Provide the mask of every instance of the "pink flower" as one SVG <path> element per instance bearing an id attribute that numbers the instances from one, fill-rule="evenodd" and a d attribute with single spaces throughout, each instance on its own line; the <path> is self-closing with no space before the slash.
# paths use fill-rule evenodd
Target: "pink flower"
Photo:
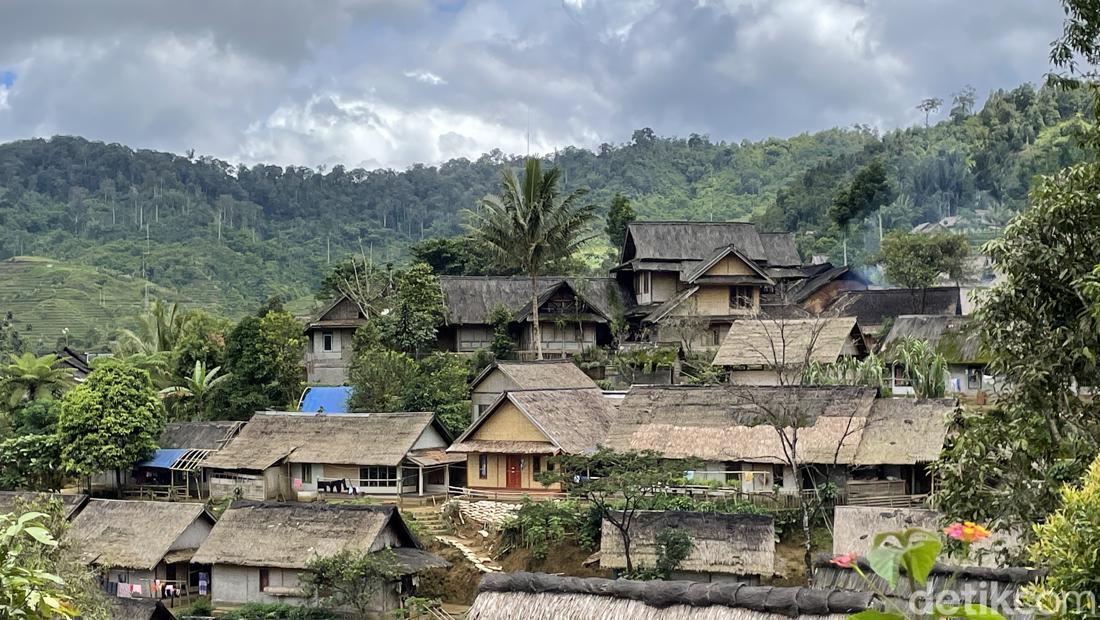
<path id="1" fill-rule="evenodd" d="M 986 538 L 990 535 L 990 531 L 986 528 L 973 522 L 968 521 L 953 523 L 943 529 L 944 534 L 953 539 L 966 543 L 971 543 L 980 541 Z"/>
<path id="2" fill-rule="evenodd" d="M 857 554 L 849 552 L 845 554 L 837 556 L 831 559 L 829 563 L 841 568 L 852 568 L 859 556 Z"/>

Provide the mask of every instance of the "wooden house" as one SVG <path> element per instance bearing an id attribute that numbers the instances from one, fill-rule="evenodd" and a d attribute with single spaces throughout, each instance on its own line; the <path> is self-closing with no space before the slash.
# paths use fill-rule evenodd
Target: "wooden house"
<path id="1" fill-rule="evenodd" d="M 895 394 L 912 394 L 912 389 L 905 376 L 905 368 L 894 358 L 893 349 L 899 341 L 909 338 L 926 341 L 944 358 L 949 366 L 945 378 L 946 392 L 973 395 L 996 388 L 992 377 L 987 376 L 988 357 L 984 353 L 969 317 L 952 315 L 903 315 L 896 319 L 881 345 L 882 354 L 891 362 L 891 387 Z"/>
<path id="2" fill-rule="evenodd" d="M 958 404 L 952 399 L 877 399 L 875 388 L 844 386 L 635 386 L 629 391 L 613 421 L 605 445 L 616 450 L 654 450 L 671 459 L 700 459 L 704 469 L 691 473 L 692 478 L 705 483 L 720 482 L 743 493 L 769 493 L 798 496 L 801 489 L 832 481 L 840 488 L 843 502 L 896 505 L 922 502 L 932 487 L 927 465 L 938 458 L 948 429 L 948 418 Z M 805 421 L 798 432 L 797 462 L 803 467 L 803 480 L 795 480 L 786 451 L 775 428 L 765 423 L 768 415 Z"/>
<path id="3" fill-rule="evenodd" d="M 199 421 L 168 423 L 158 440 L 158 447 L 150 457 L 136 464 L 131 473 L 130 483 L 125 489 L 127 496 L 148 499 L 173 500 L 183 498 L 203 498 L 209 495 L 202 466 L 205 459 L 222 448 L 239 433 L 245 422 L 238 421 Z"/>
<path id="4" fill-rule="evenodd" d="M 449 567 L 448 563 L 423 549 L 394 506 L 351 504 L 260 502 L 237 500 L 229 507 L 195 556 L 193 561 L 212 566 L 212 602 L 216 605 L 237 605 L 249 603 L 277 603 L 304 604 L 309 602 L 301 589 L 299 575 L 313 558 L 330 556 L 344 550 L 375 552 L 390 548 L 396 557 L 402 575 L 386 585 L 377 595 L 375 607 L 379 613 L 399 609 L 403 598 L 415 592 L 416 575 L 426 569 Z"/>
<path id="5" fill-rule="evenodd" d="M 868 354 L 868 345 L 854 317 L 787 319 L 759 318 L 734 321 L 729 332 L 716 353 L 712 363 L 726 368 L 730 383 L 753 385 L 797 384 L 798 378 L 810 362 L 834 364 L 844 357 L 861 358 Z"/>
<path id="6" fill-rule="evenodd" d="M 347 382 L 349 368 L 354 356 L 352 343 L 355 331 L 366 321 L 366 317 L 355 302 L 347 296 L 340 296 L 333 300 L 308 322 L 305 328 L 307 342 L 304 361 L 308 383 L 324 385 L 341 385 Z"/>
<path id="7" fill-rule="evenodd" d="M 862 331 L 869 336 L 882 336 L 881 332 L 900 316 L 917 314 L 940 315 L 958 315 L 962 313 L 963 304 L 961 288 L 953 286 L 922 289 L 898 288 L 858 290 L 846 292 L 835 300 L 828 308 L 832 314 L 855 317 Z"/>
<path id="8" fill-rule="evenodd" d="M 845 620 L 853 614 L 876 607 L 875 599 L 870 593 L 791 587 L 756 586 L 715 583 L 703 584 L 685 581 L 639 581 L 570 577 L 533 573 L 490 573 L 483 577 L 473 604 L 468 613 L 469 620 L 513 620 L 517 618 L 619 618 L 635 620 L 689 620 L 703 618 L 711 620 Z"/>
<path id="9" fill-rule="evenodd" d="M 593 452 L 606 436 L 615 409 L 598 388 L 564 389 L 523 390 L 505 391 L 455 442 L 446 452 L 463 456 L 467 459 L 466 484 L 472 489 L 484 491 L 534 493 L 560 490 L 558 483 L 547 487 L 536 480 L 538 473 L 553 466 L 547 460 L 557 454 L 583 454 Z"/>
<path id="10" fill-rule="evenodd" d="M 692 549 L 671 575 L 671 579 L 698 582 L 729 582 L 758 584 L 761 578 L 770 578 L 775 572 L 775 530 L 773 517 L 767 515 L 708 512 L 664 511 L 641 511 L 635 514 L 631 530 L 631 556 L 635 565 L 655 566 L 658 556 L 657 534 L 667 529 L 680 530 L 689 535 L 692 541 Z M 602 526 L 600 553 L 600 567 L 619 570 L 627 568 L 620 531 L 605 519 Z"/>
<path id="11" fill-rule="evenodd" d="M 492 314 L 499 308 L 508 313 L 510 336 L 518 343 L 520 359 L 535 359 L 531 280 L 525 277 L 497 276 L 442 276 L 440 280 L 444 301 L 444 325 L 439 331 L 440 349 L 462 353 L 471 353 L 491 347 L 494 336 Z M 611 340 L 610 324 L 617 308 L 622 308 L 630 302 L 614 279 L 606 278 L 572 278 L 547 276 L 537 279 L 541 337 L 544 358 L 562 358 L 577 354 L 588 348 L 608 344 Z"/>
<path id="12" fill-rule="evenodd" d="M 470 384 L 472 415 L 471 420 L 476 420 L 506 391 L 538 389 L 579 388 L 598 388 L 597 384 L 570 360 L 516 361 L 507 361 L 501 360 L 494 363 L 484 369 Z"/>
<path id="13" fill-rule="evenodd" d="M 446 493 L 450 480 L 449 464 L 464 460 L 444 451 L 450 442 L 450 435 L 431 413 L 352 413 L 332 415 L 311 413 L 261 412 L 254 415 L 237 436 L 222 449 L 203 461 L 212 498 L 237 497 L 248 499 L 299 499 L 367 495 L 418 495 Z"/>
<path id="14" fill-rule="evenodd" d="M 216 518 L 200 503 L 91 499 L 72 520 L 66 539 L 79 561 L 102 571 L 108 594 L 123 589 L 132 597 L 162 598 L 165 586 L 169 585 L 186 594 L 198 594 L 208 570 L 200 562 L 192 562 L 195 552 L 211 532 Z"/>
<path id="15" fill-rule="evenodd" d="M 611 271 L 630 292 L 635 304 L 627 309 L 626 315 L 644 339 L 666 342 L 680 342 L 698 348 L 717 348 L 726 336 L 732 323 L 738 319 L 777 309 L 824 306 L 844 291 L 866 288 L 866 281 L 847 268 L 834 268 L 831 264 L 804 265 L 799 257 L 792 233 L 760 233 L 753 224 L 742 222 L 633 222 L 629 225 L 618 265 Z"/>

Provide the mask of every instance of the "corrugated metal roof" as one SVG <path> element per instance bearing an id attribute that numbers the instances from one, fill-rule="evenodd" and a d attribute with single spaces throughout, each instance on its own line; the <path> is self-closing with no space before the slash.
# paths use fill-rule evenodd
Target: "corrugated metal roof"
<path id="1" fill-rule="evenodd" d="M 145 461 L 138 463 L 137 467 L 143 467 L 169 469 L 189 450 L 186 449 L 157 449 L 151 458 Z"/>
<path id="2" fill-rule="evenodd" d="M 348 404 L 350 400 L 352 388 L 348 386 L 313 386 L 307 388 L 304 393 L 299 408 L 301 412 L 323 412 L 328 414 L 349 412 Z"/>

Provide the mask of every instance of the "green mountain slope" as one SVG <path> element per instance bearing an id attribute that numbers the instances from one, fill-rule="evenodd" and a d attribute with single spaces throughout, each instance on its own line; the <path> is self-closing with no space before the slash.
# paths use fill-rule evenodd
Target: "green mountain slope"
<path id="1" fill-rule="evenodd" d="M 311 296 L 324 272 L 350 253 L 369 253 L 379 263 L 403 261 L 411 244 L 424 238 L 462 233 L 462 210 L 474 207 L 479 197 L 495 190 L 502 167 L 520 167 L 521 158 L 494 151 L 475 160 L 457 159 L 435 166 L 415 165 L 404 171 L 233 165 L 207 157 L 194 158 L 60 136 L 0 144 L 0 260 L 23 255 L 48 256 L 75 270 L 86 266 L 121 283 L 148 280 L 165 293 L 237 317 L 272 295 L 301 300 Z M 1085 91 L 1064 92 L 1028 86 L 992 93 L 980 109 L 958 100 L 945 119 L 929 127 L 906 128 L 881 135 L 867 127 L 829 130 L 755 142 L 715 142 L 701 135 L 669 139 L 640 128 L 627 143 L 595 149 L 565 148 L 547 159 L 561 167 L 567 188 L 588 187 L 590 200 L 605 208 L 616 191 L 629 195 L 642 219 L 755 220 L 768 230 L 796 231 L 803 254 L 824 254 L 838 261 L 844 236 L 856 262 L 867 260 L 877 248 L 879 214 L 840 231 L 825 214 L 838 190 L 863 166 L 881 160 L 899 198 L 880 212 L 885 231 L 954 216 L 978 238 L 987 238 L 1025 204 L 1033 176 L 1050 172 L 1082 158 L 1073 135 L 1089 109 Z M 0 300 L 0 312 L 12 311 L 33 327 L 75 320 L 73 307 L 98 299 L 99 286 L 88 280 L 84 294 L 53 293 L 36 280 L 14 281 Z M 83 322 L 97 330 L 85 334 L 98 339 L 131 312 L 127 310 Z M 124 286 L 117 303 L 132 309 L 135 292 Z"/>
<path id="2" fill-rule="evenodd" d="M 0 308 L 11 315 L 12 326 L 27 347 L 36 351 L 51 351 L 68 343 L 76 347 L 104 342 L 113 329 L 136 326 L 136 317 L 143 309 L 146 296 L 178 302 L 185 307 L 202 306 L 218 309 L 220 297 L 215 290 L 188 297 L 143 280 L 84 265 L 37 257 L 16 257 L 0 262 Z"/>

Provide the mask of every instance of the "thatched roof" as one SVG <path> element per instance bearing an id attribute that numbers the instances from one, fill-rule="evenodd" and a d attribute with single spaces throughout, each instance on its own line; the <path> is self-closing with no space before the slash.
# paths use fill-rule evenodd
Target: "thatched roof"
<path id="1" fill-rule="evenodd" d="M 570 360 L 566 359 L 527 361 L 497 361 L 484 369 L 470 384 L 471 391 L 493 372 L 498 370 L 514 382 L 518 389 L 590 388 L 598 387 L 595 382 Z"/>
<path id="2" fill-rule="evenodd" d="M 74 519 L 66 538 L 84 564 L 140 570 L 151 570 L 162 560 L 186 529 L 199 519 L 214 520 L 203 504 L 198 503 L 122 500 L 91 499 Z"/>
<path id="3" fill-rule="evenodd" d="M 642 620 L 784 620 L 788 618 L 813 618 L 843 620 L 850 614 L 875 607 L 871 594 L 792 587 L 748 586 L 743 584 L 613 580 L 608 579 L 567 577 L 520 572 L 516 573 L 489 573 L 482 578 L 475 601 L 468 614 L 469 620 L 512 620 L 516 618 L 596 618 Z"/>
<path id="4" fill-rule="evenodd" d="M 433 414 L 428 412 L 354 413 L 331 415 L 311 413 L 261 412 L 255 414 L 236 437 L 220 451 L 206 458 L 203 467 L 218 469 L 262 470 L 284 460 L 291 463 L 317 463 L 351 465 L 399 465 L 428 426 L 436 424 Z"/>
<path id="5" fill-rule="evenodd" d="M 949 429 L 950 417 L 957 406 L 957 400 L 949 398 L 937 399 L 883 398 L 875 400 L 868 420 L 864 423 L 854 463 L 863 465 L 928 463 L 938 459 Z"/>
<path id="6" fill-rule="evenodd" d="M 932 287 L 925 290 L 903 288 L 849 291 L 837 298 L 830 308 L 842 315 L 856 317 L 859 324 L 863 326 L 880 326 L 888 319 L 892 319 L 905 315 L 924 314 L 957 315 L 961 313 L 962 299 L 959 287 Z"/>
<path id="7" fill-rule="evenodd" d="M 30 502 L 56 500 L 61 502 L 65 516 L 71 519 L 74 514 L 82 508 L 88 499 L 88 495 L 80 494 L 68 494 L 27 491 L 0 491 L 0 514 L 6 514 L 15 511 L 18 505 Z"/>
<path id="8" fill-rule="evenodd" d="M 762 423 L 767 417 L 800 418 L 805 420 L 798 434 L 800 463 L 863 465 L 925 462 L 937 459 L 946 434 L 948 414 L 955 408 L 955 400 L 876 399 L 875 388 L 847 386 L 633 386 L 621 404 L 605 444 L 616 450 L 653 450 L 672 458 L 698 458 L 710 461 L 740 461 L 782 464 L 788 461 L 775 428 Z"/>
<path id="9" fill-rule="evenodd" d="M 819 264 L 807 269 L 811 272 L 806 278 L 790 288 L 788 292 L 788 296 L 791 302 L 800 303 L 807 299 L 826 285 L 837 280 L 852 280 L 865 286 L 869 283 L 864 277 L 847 265 L 834 266 L 830 263 Z"/>
<path id="10" fill-rule="evenodd" d="M 866 352 L 866 344 L 854 317 L 803 319 L 775 319 L 762 317 L 734 321 L 713 360 L 714 365 L 727 366 L 772 368 L 779 367 L 798 367 L 810 360 L 820 363 L 833 363 L 844 353 L 851 343 L 855 342 L 855 352 Z"/>
<path id="11" fill-rule="evenodd" d="M 684 530 L 692 539 L 693 545 L 691 552 L 681 563 L 678 570 L 709 573 L 720 573 L 744 576 L 752 575 L 771 576 L 774 572 L 775 536 L 774 519 L 767 515 L 672 511 L 643 511 L 637 513 L 630 531 L 632 558 L 635 563 L 654 567 L 658 555 L 656 537 L 662 531 L 668 529 Z M 625 568 L 626 564 L 621 537 L 617 529 L 609 522 L 603 521 L 599 563 L 606 568 Z"/>
<path id="12" fill-rule="evenodd" d="M 175 620 L 175 616 L 158 600 L 142 598 L 110 598 L 109 603 L 111 620 Z"/>
<path id="13" fill-rule="evenodd" d="M 504 444 L 531 443 L 527 442 L 506 442 L 470 440 L 484 423 L 493 416 L 502 403 L 510 402 L 532 422 L 545 436 L 556 451 L 572 454 L 581 454 L 593 452 L 606 436 L 617 411 L 598 388 L 523 390 L 506 391 L 491 405 L 488 411 L 465 431 L 448 450 L 448 452 L 496 452 L 507 451 Z M 539 444 L 532 447 L 544 454 L 545 446 Z"/>
<path id="14" fill-rule="evenodd" d="M 945 516 L 937 511 L 920 508 L 883 508 L 859 506 L 837 505 L 834 510 L 833 552 L 838 554 L 850 552 L 865 556 L 870 549 L 875 534 L 880 532 L 902 530 L 915 527 L 938 531 L 945 520 Z M 1020 532 L 1011 529 L 997 528 L 985 539 L 972 545 L 972 554 L 961 564 L 996 565 L 997 552 L 1020 552 L 1023 548 Z"/>
<path id="15" fill-rule="evenodd" d="M 490 323 L 490 315 L 498 307 L 503 307 L 519 321 L 530 312 L 531 290 L 530 278 L 515 276 L 441 276 L 440 283 L 444 300 L 445 321 L 451 325 L 476 324 L 486 325 Z M 579 300 L 588 305 L 594 312 L 593 320 L 604 320 L 616 314 L 616 309 L 632 305 L 628 294 L 614 278 L 585 278 L 554 276 L 546 276 L 538 279 L 539 295 L 542 300 L 565 283 Z"/>
<path id="16" fill-rule="evenodd" d="M 936 562 L 933 566 L 925 587 L 917 589 L 926 601 L 946 591 L 968 600 L 956 598 L 955 602 L 973 602 L 993 606 L 1007 618 L 1031 618 L 1033 613 L 1000 605 L 1014 605 L 1018 592 L 1027 585 L 1039 582 L 1045 575 L 1046 570 L 1020 567 L 962 567 Z M 816 588 L 868 593 L 873 591 L 867 580 L 852 568 L 841 568 L 830 563 L 831 555 L 821 554 L 814 558 L 812 585 Z M 901 579 L 893 590 L 873 573 L 865 559 L 861 558 L 858 562 L 860 568 L 882 592 L 892 592 L 892 598 L 903 605 L 908 603 L 914 592 L 909 580 Z"/>
<path id="17" fill-rule="evenodd" d="M 945 315 L 903 315 L 896 319 L 880 348 L 888 355 L 894 344 L 905 338 L 912 338 L 929 342 L 945 359 L 949 363 L 961 363 L 978 364 L 985 363 L 987 357 L 983 354 L 979 337 L 973 331 L 973 325 L 967 316 Z"/>
<path id="18" fill-rule="evenodd" d="M 347 549 L 364 552 L 377 551 L 387 546 L 387 541 L 397 541 L 390 546 L 420 550 L 420 546 L 394 506 L 324 503 L 259 502 L 238 500 L 230 506 L 193 558 L 193 563 L 297 569 L 304 569 L 311 558 L 330 556 Z M 433 560 L 423 554 L 412 554 L 407 557 L 416 564 L 405 568 L 428 567 L 447 564 L 437 558 Z M 393 536 L 380 536 L 389 529 Z"/>
<path id="19" fill-rule="evenodd" d="M 180 422 L 167 424 L 158 441 L 158 447 L 162 449 L 191 449 L 218 450 L 225 446 L 241 429 L 245 423 L 238 421 L 207 421 L 203 422 Z"/>
<path id="20" fill-rule="evenodd" d="M 628 263 L 633 261 L 666 262 L 701 261 L 720 248 L 732 245 L 741 253 L 754 262 L 773 266 L 795 266 L 801 264 L 792 233 L 759 233 L 754 224 L 742 222 L 636 221 L 629 224 L 619 263 Z M 682 265 L 681 270 L 686 270 L 690 265 Z"/>

